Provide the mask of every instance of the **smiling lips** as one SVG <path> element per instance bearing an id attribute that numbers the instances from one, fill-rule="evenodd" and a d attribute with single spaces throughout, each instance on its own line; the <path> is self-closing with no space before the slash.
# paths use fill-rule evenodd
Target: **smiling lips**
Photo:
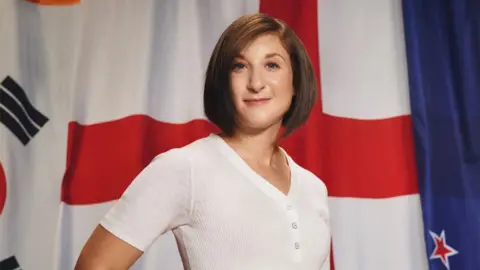
<path id="1" fill-rule="evenodd" d="M 269 98 L 257 98 L 253 99 L 245 99 L 244 102 L 248 105 L 261 105 L 266 103 L 271 99 Z"/>

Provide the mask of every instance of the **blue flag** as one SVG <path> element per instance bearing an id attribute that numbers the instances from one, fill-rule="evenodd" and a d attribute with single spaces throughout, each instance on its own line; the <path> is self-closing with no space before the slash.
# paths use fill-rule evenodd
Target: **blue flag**
<path id="1" fill-rule="evenodd" d="M 480 269 L 480 0 L 403 0 L 403 6 L 411 107 L 411 114 L 414 127 L 414 134 L 420 193 L 422 206 L 426 247 L 430 269 L 474 270 Z"/>

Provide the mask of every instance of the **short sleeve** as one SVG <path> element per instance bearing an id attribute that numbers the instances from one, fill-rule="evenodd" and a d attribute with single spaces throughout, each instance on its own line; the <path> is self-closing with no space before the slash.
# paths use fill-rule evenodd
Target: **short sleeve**
<path id="1" fill-rule="evenodd" d="M 188 224 L 190 220 L 191 187 L 190 164 L 188 160 L 180 149 L 174 149 L 159 155 L 151 161 L 132 182 L 120 198 L 100 222 L 101 226 L 119 238 L 140 250 L 144 251 L 162 234 L 179 226 Z"/>

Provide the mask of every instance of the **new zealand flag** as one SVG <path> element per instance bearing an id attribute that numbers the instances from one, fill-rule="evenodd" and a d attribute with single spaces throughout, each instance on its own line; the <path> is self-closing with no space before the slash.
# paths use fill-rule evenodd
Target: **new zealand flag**
<path id="1" fill-rule="evenodd" d="M 474 270 L 480 268 L 480 2 L 475 0 L 444 0 L 432 1 L 404 0 L 403 3 L 409 74 L 412 118 L 414 126 L 415 146 L 424 223 L 425 238 L 430 269 Z"/>

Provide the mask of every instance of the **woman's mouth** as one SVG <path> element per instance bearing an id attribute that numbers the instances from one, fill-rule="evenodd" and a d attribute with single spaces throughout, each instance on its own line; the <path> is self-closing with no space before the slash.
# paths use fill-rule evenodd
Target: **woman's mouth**
<path id="1" fill-rule="evenodd" d="M 248 105 L 261 105 L 266 103 L 271 99 L 269 98 L 257 98 L 253 99 L 245 99 L 244 102 Z"/>

